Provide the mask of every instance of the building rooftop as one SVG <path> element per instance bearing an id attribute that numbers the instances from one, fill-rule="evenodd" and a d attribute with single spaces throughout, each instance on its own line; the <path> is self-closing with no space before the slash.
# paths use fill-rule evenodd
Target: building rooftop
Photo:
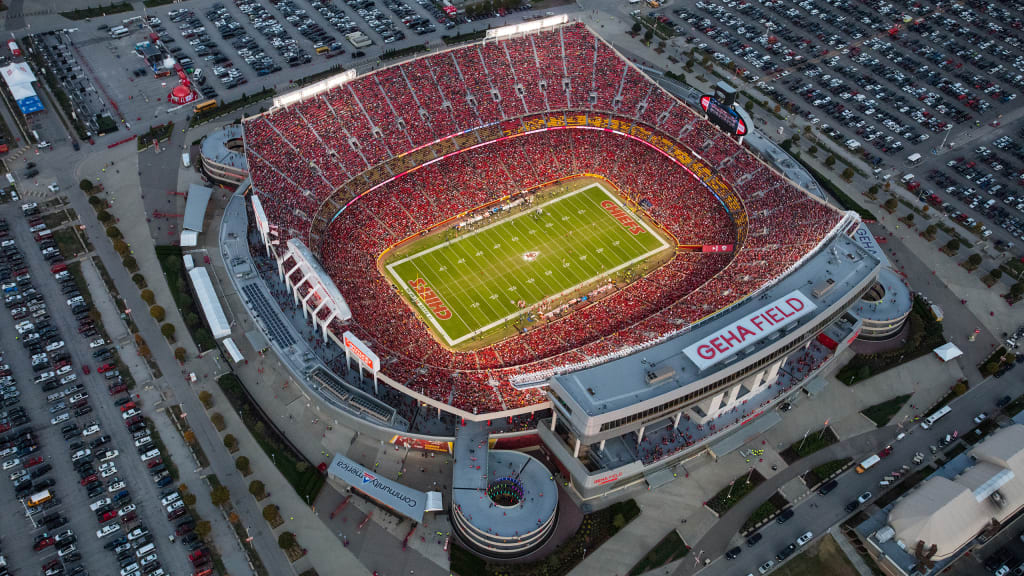
<path id="1" fill-rule="evenodd" d="M 775 332 L 731 355 L 720 355 L 721 359 L 702 370 L 684 350 L 715 334 L 731 323 L 742 320 L 773 302 L 786 299 L 795 291 L 814 305 L 816 311 L 821 311 L 841 300 L 854 287 L 878 268 L 879 260 L 872 256 L 857 243 L 843 234 L 835 234 L 823 247 L 787 276 L 719 316 L 696 327 L 690 331 L 639 353 L 594 367 L 553 377 L 555 389 L 570 396 L 590 417 L 625 408 L 684 387 L 740 358 L 754 354 L 772 344 L 781 336 L 817 320 L 816 314 L 810 313 L 795 320 Z M 829 279 L 831 288 L 823 291 L 819 290 Z"/>
<path id="2" fill-rule="evenodd" d="M 229 124 L 222 129 L 210 133 L 203 141 L 201 145 L 201 153 L 203 157 L 220 164 L 247 171 L 248 167 L 247 161 L 239 146 L 239 151 L 234 151 L 229 147 L 229 143 L 236 140 L 241 142 L 243 135 L 243 130 L 241 124 Z"/>

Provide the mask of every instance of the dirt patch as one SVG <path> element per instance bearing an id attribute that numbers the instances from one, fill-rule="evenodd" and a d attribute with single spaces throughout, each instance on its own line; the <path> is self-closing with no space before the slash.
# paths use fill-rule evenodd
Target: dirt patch
<path id="1" fill-rule="evenodd" d="M 827 574 L 831 576 L 858 576 L 858 572 L 840 548 L 831 535 L 826 535 L 806 550 L 773 572 L 773 576 L 807 576 Z"/>

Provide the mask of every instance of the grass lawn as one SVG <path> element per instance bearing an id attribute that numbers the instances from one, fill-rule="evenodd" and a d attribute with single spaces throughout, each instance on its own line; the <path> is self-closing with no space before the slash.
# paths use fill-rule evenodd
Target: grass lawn
<path id="1" fill-rule="evenodd" d="M 602 184 L 590 184 L 574 191 L 515 207 L 500 215 L 476 223 L 476 228 L 456 234 L 452 229 L 424 238 L 386 255 L 383 264 L 389 278 L 445 344 L 455 347 L 494 330 L 510 332 L 525 316 L 555 310 L 566 300 L 584 296 L 621 273 L 642 272 L 653 256 L 671 249 L 671 244 L 622 204 L 616 195 Z"/>
<path id="2" fill-rule="evenodd" d="M 216 349 L 216 342 L 207 328 L 199 313 L 198 306 L 192 295 L 191 288 L 187 279 L 180 247 L 176 246 L 156 246 L 155 250 L 162 269 L 171 292 L 188 330 L 192 336 L 195 343 L 201 351 Z"/>
<path id="3" fill-rule="evenodd" d="M 789 505 L 788 501 L 780 492 L 775 492 L 772 496 L 754 511 L 741 528 L 741 532 L 746 532 L 754 527 L 762 521 L 774 515 Z"/>
<path id="4" fill-rule="evenodd" d="M 781 452 L 780 454 L 787 463 L 791 463 L 820 450 L 838 441 L 838 439 L 830 428 L 811 431 L 803 438 Z"/>
<path id="5" fill-rule="evenodd" d="M 689 549 L 676 530 L 674 528 L 662 539 L 638 562 L 631 569 L 628 573 L 629 576 L 638 576 L 643 573 L 663 566 L 685 556 L 689 553 Z"/>
<path id="6" fill-rule="evenodd" d="M 852 460 L 849 458 L 842 458 L 836 460 L 830 461 L 816 467 L 806 473 L 803 477 L 806 485 L 810 487 L 816 486 L 827 478 L 832 474 L 844 468 Z"/>
<path id="7" fill-rule="evenodd" d="M 773 576 L 806 576 L 827 574 L 831 576 L 859 576 L 857 571 L 830 534 L 825 536 L 811 545 L 798 555 L 776 569 L 772 572 Z"/>
<path id="8" fill-rule="evenodd" d="M 726 486 L 705 503 L 707 507 L 720 516 L 722 515 L 766 479 L 755 469 L 751 472 L 745 473 Z"/>
<path id="9" fill-rule="evenodd" d="M 889 421 L 901 408 L 912 395 L 909 394 L 905 395 L 901 395 L 881 403 L 869 407 L 861 411 L 864 415 L 875 423 L 877 427 L 885 426 Z"/>

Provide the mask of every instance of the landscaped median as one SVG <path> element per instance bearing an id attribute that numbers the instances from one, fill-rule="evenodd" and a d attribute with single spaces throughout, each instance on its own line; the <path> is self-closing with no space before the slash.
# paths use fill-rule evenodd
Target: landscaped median
<path id="1" fill-rule="evenodd" d="M 908 401 L 911 396 L 910 394 L 898 396 L 889 400 L 871 406 L 861 411 L 863 415 L 875 423 L 876 427 L 882 427 L 888 424 L 892 417 L 899 412 L 903 405 Z"/>
<path id="2" fill-rule="evenodd" d="M 740 531 L 746 533 L 761 527 L 765 523 L 774 517 L 784 509 L 790 505 L 787 499 L 780 493 L 777 490 L 772 496 L 758 507 L 745 522 Z"/>
<path id="3" fill-rule="evenodd" d="M 765 477 L 752 467 L 749 471 L 731 482 L 708 501 L 704 502 L 704 506 L 718 517 L 723 515 L 744 497 L 765 480 Z"/>
<path id="4" fill-rule="evenodd" d="M 636 576 L 661 567 L 684 557 L 689 553 L 690 549 L 675 529 L 673 529 L 663 538 L 639 561 L 628 571 L 628 576 Z"/>
<path id="5" fill-rule="evenodd" d="M 585 515 L 578 530 L 568 539 L 542 560 L 517 564 L 491 563 L 475 555 L 454 541 L 451 546 L 450 561 L 451 572 L 463 576 L 560 576 L 568 573 L 583 560 L 584 556 L 595 550 L 640 514 L 640 509 L 634 500 L 629 500 L 613 504 L 607 508 Z"/>
<path id="6" fill-rule="evenodd" d="M 825 428 L 813 431 L 809 430 L 802 439 L 794 443 L 784 450 L 780 452 L 780 456 L 789 464 L 816 452 L 832 444 L 838 442 L 838 438 L 829 426 Z"/>

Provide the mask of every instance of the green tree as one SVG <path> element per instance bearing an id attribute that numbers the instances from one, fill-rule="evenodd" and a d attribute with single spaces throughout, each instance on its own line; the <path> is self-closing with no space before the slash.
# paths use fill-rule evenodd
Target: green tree
<path id="1" fill-rule="evenodd" d="M 279 519 L 280 519 L 280 515 L 275 505 L 271 504 L 265 506 L 262 512 L 262 515 L 266 521 L 272 524 L 276 524 Z"/>
<path id="2" fill-rule="evenodd" d="M 639 33 L 642 28 L 641 24 L 638 22 L 634 22 L 634 23 L 631 29 L 634 34 L 635 34 Z"/>
<path id="3" fill-rule="evenodd" d="M 137 261 L 135 257 L 130 255 L 123 258 L 122 263 L 124 267 L 128 270 L 133 272 L 138 270 L 138 266 Z"/>
<path id="4" fill-rule="evenodd" d="M 891 197 L 885 201 L 883 205 L 885 209 L 889 211 L 890 213 L 896 210 L 898 203 L 895 198 Z"/>
<path id="5" fill-rule="evenodd" d="M 103 203 L 102 199 L 96 196 L 91 196 L 88 200 L 89 204 L 95 208 L 93 209 L 98 209 Z"/>
<path id="6" fill-rule="evenodd" d="M 982 263 L 983 259 L 979 254 L 971 254 L 967 260 L 968 264 L 976 268 Z"/>
<path id="7" fill-rule="evenodd" d="M 297 543 L 296 539 L 294 534 L 288 531 L 280 533 L 278 540 L 278 544 L 281 549 L 286 550 L 293 548 Z"/>
<path id="8" fill-rule="evenodd" d="M 207 390 L 203 390 L 199 392 L 198 397 L 205 407 L 208 409 L 213 406 L 213 397 L 211 393 Z"/>
<path id="9" fill-rule="evenodd" d="M 217 485 L 211 490 L 210 497 L 212 504 L 219 507 L 230 501 L 230 492 L 228 488 L 222 485 Z"/>
<path id="10" fill-rule="evenodd" d="M 163 307 L 158 305 L 154 305 L 150 307 L 150 314 L 157 322 L 161 322 L 165 319 L 166 313 Z"/>
<path id="11" fill-rule="evenodd" d="M 936 234 L 937 230 L 937 226 L 933 224 L 934 225 L 930 225 L 926 228 L 925 233 L 929 236 L 933 236 Z"/>
<path id="12" fill-rule="evenodd" d="M 997 280 L 1000 279 L 1003 273 L 1002 272 L 999 268 L 993 268 L 989 273 L 989 274 L 992 278 Z"/>
<path id="13" fill-rule="evenodd" d="M 301 474 L 303 473 L 308 469 L 309 465 L 305 460 L 300 460 L 302 461 L 297 462 L 295 466 L 296 471 Z"/>
<path id="14" fill-rule="evenodd" d="M 249 459 L 245 456 L 241 456 L 236 459 L 236 469 L 241 472 L 244 476 L 248 476 L 251 472 L 251 468 Z"/>
<path id="15" fill-rule="evenodd" d="M 876 195 L 879 191 L 879 185 L 875 184 L 868 188 L 868 193 L 872 195 Z"/>
<path id="16" fill-rule="evenodd" d="M 752 113 L 754 109 L 754 102 L 751 100 L 747 100 L 744 104 L 744 108 L 748 113 Z"/>
<path id="17" fill-rule="evenodd" d="M 79 184 L 80 189 L 88 194 L 93 188 L 93 184 L 90 180 L 86 179 L 82 179 Z"/>
<path id="18" fill-rule="evenodd" d="M 140 292 L 140 296 L 142 300 L 146 302 L 149 306 L 153 306 L 155 303 L 155 295 L 153 291 L 148 289 L 145 289 Z"/>
<path id="19" fill-rule="evenodd" d="M 113 247 L 118 254 L 123 258 L 130 254 L 130 248 L 127 243 L 122 240 L 124 239 L 115 239 L 113 242 Z"/>
<path id="20" fill-rule="evenodd" d="M 1024 283 L 1020 282 L 1016 282 L 1018 283 L 1013 284 L 1010 289 L 1010 293 L 1013 298 L 1018 299 L 1024 294 Z"/>
<path id="21" fill-rule="evenodd" d="M 848 181 L 852 179 L 854 175 L 854 170 L 850 167 L 846 167 L 841 174 L 841 176 L 843 179 Z"/>
<path id="22" fill-rule="evenodd" d="M 905 222 L 909 223 L 907 224 L 912 224 L 915 218 L 915 217 L 914 213 L 908 213 L 904 218 Z"/>
<path id="23" fill-rule="evenodd" d="M 952 253 L 956 253 L 960 246 L 960 241 L 956 238 L 952 238 L 946 243 L 945 247 L 948 252 Z"/>
<path id="24" fill-rule="evenodd" d="M 226 434 L 223 440 L 224 445 L 228 450 L 233 452 L 237 447 L 237 439 L 231 434 Z"/>
<path id="25" fill-rule="evenodd" d="M 210 415 L 211 422 L 219 432 L 226 427 L 224 417 L 221 413 L 215 412 Z"/>
<path id="26" fill-rule="evenodd" d="M 117 226 L 113 225 L 108 227 L 106 231 L 106 237 L 113 239 L 118 239 L 123 238 L 123 234 Z"/>
<path id="27" fill-rule="evenodd" d="M 836 161 L 836 159 L 833 154 L 832 156 L 831 154 L 825 159 L 824 163 L 827 167 L 831 168 L 835 165 Z"/>
<path id="28" fill-rule="evenodd" d="M 796 133 L 792 133 L 791 139 L 794 145 L 796 145 L 800 142 L 801 138 L 800 134 Z"/>
<path id="29" fill-rule="evenodd" d="M 132 276 L 133 282 L 140 288 L 144 288 L 147 284 L 145 278 L 141 273 L 137 273 Z"/>
<path id="30" fill-rule="evenodd" d="M 644 34 L 644 40 L 649 43 L 652 39 L 654 35 L 653 31 L 649 28 Z"/>
<path id="31" fill-rule="evenodd" d="M 812 156 L 815 156 L 819 149 L 816 145 L 812 145 L 808 148 L 807 152 Z"/>
<path id="32" fill-rule="evenodd" d="M 182 347 L 177 347 L 174 351 L 174 355 L 176 359 L 179 363 L 183 363 L 187 356 L 186 350 Z"/>
<path id="33" fill-rule="evenodd" d="M 176 329 L 174 325 L 170 323 L 166 323 L 161 326 L 161 332 L 168 340 L 173 342 L 175 339 L 175 333 Z"/>
<path id="34" fill-rule="evenodd" d="M 209 535 L 211 531 L 211 526 L 210 522 L 205 520 L 197 523 L 194 528 L 195 533 L 202 539 L 205 540 Z"/>
<path id="35" fill-rule="evenodd" d="M 105 224 L 111 221 L 113 217 L 110 213 L 105 210 L 100 210 L 97 214 L 97 218 L 100 222 Z"/>
<path id="36" fill-rule="evenodd" d="M 189 493 L 185 493 L 182 495 L 182 499 L 186 506 L 191 507 L 195 505 L 197 499 L 195 494 Z"/>
<path id="37" fill-rule="evenodd" d="M 262 499 L 266 493 L 265 486 L 263 482 L 259 480 L 252 480 L 249 485 L 249 492 L 257 499 Z"/>

